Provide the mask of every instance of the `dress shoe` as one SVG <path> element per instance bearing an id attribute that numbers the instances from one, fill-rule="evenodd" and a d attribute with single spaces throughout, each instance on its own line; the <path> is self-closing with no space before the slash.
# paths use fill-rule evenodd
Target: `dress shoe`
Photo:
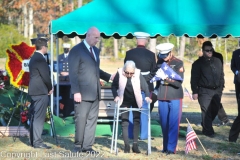
<path id="1" fill-rule="evenodd" d="M 74 152 L 82 152 L 82 148 L 80 147 L 75 147 L 73 151 Z"/>
<path id="2" fill-rule="evenodd" d="M 163 153 L 167 153 L 167 150 L 162 150 L 161 152 Z"/>
<path id="3" fill-rule="evenodd" d="M 175 154 L 173 151 L 168 151 L 167 150 L 166 155 Z"/>
<path id="4" fill-rule="evenodd" d="M 141 153 L 141 152 L 138 147 L 138 144 L 136 143 L 134 143 L 132 149 L 133 152 L 136 153 Z"/>
<path id="5" fill-rule="evenodd" d="M 99 152 L 94 150 L 91 148 L 89 149 L 82 149 L 82 152 L 93 154 L 96 153 L 94 154 L 99 154 Z"/>
<path id="6" fill-rule="evenodd" d="M 129 144 L 125 144 L 124 153 L 130 153 L 130 145 Z"/>
<path id="7" fill-rule="evenodd" d="M 49 149 L 52 147 L 45 145 L 47 144 L 41 143 L 43 144 L 35 145 L 32 147 L 36 148 Z"/>
<path id="8" fill-rule="evenodd" d="M 212 134 L 203 134 L 206 136 L 210 138 L 214 138 L 214 133 Z"/>

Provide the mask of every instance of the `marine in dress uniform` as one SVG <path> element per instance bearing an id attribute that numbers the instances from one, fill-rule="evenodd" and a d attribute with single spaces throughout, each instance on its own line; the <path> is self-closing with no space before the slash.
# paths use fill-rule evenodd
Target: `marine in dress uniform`
<path id="1" fill-rule="evenodd" d="M 200 105 L 202 114 L 202 133 L 207 136 L 210 137 L 214 137 L 214 130 L 212 126 L 212 123 L 215 118 L 216 117 L 221 106 L 221 94 L 218 89 L 222 86 L 224 80 L 223 67 L 221 61 L 217 58 L 212 56 L 213 52 L 212 43 L 208 41 L 204 41 L 202 48 L 203 52 L 203 56 L 198 58 L 192 65 L 191 74 L 191 87 L 193 95 L 194 96 L 192 96 L 195 101 L 197 98 Z"/>
<path id="2" fill-rule="evenodd" d="M 158 113 L 159 111 L 160 124 L 162 129 L 163 137 L 163 148 L 162 153 L 171 154 L 175 154 L 178 140 L 179 130 L 179 126 L 181 118 L 182 112 L 182 102 L 183 96 L 182 81 L 176 80 L 171 79 L 171 78 L 164 74 L 160 77 L 162 79 L 161 80 L 157 82 L 155 89 L 156 89 L 158 101 Z M 184 70 L 183 63 L 182 61 L 173 56 L 172 51 L 174 45 L 170 43 L 163 43 L 156 46 L 156 49 L 159 50 L 158 59 L 158 63 L 157 61 L 158 68 L 160 68 L 162 63 L 165 62 L 183 79 L 184 74 Z"/>
<path id="3" fill-rule="evenodd" d="M 154 77 L 154 70 L 156 66 L 156 60 L 155 53 L 152 52 L 145 47 L 147 42 L 147 40 L 150 35 L 150 34 L 143 32 L 134 32 L 134 36 L 136 37 L 137 41 L 137 47 L 126 52 L 126 56 L 124 60 L 124 64 L 126 61 L 131 60 L 135 62 L 136 68 L 141 70 L 141 73 L 145 79 L 148 85 L 149 89 L 151 93 L 152 102 L 150 105 L 150 110 L 151 112 L 157 99 L 156 95 L 152 93 L 154 89 L 153 83 L 149 83 L 153 75 Z M 141 120 L 140 139 L 147 139 L 148 135 L 147 129 L 148 127 L 148 121 L 147 110 L 146 113 L 141 113 Z M 142 107 L 147 109 L 148 105 L 145 100 Z M 130 130 L 129 137 L 132 138 L 132 134 L 131 130 L 132 128 L 130 124 Z M 142 92 L 143 100 L 145 96 L 145 94 L 146 93 Z M 132 115 L 130 112 L 130 119 L 132 119 Z"/>

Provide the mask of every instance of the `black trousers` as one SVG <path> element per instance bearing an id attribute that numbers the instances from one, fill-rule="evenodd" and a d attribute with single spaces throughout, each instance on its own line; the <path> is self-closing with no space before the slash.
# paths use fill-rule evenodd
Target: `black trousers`
<path id="1" fill-rule="evenodd" d="M 45 120 L 47 108 L 49 104 L 49 96 L 47 95 L 40 95 L 38 96 L 31 96 L 32 101 L 31 104 L 29 111 L 31 116 L 30 115 L 31 120 L 30 125 L 30 142 L 32 146 L 40 145 L 44 141 L 41 139 L 41 135 L 42 133 Z"/>
<path id="2" fill-rule="evenodd" d="M 214 120 L 218 113 L 219 109 L 221 105 L 220 100 L 220 95 L 219 95 L 217 90 L 216 90 L 205 88 L 200 87 L 199 90 L 198 97 L 198 101 L 200 105 L 202 114 L 202 127 L 203 125 L 202 133 L 206 135 L 210 135 L 215 133 L 214 132 L 212 125 L 213 120 Z"/>
<path id="3" fill-rule="evenodd" d="M 234 121 L 230 130 L 229 137 L 229 141 L 232 142 L 236 142 L 238 138 L 240 131 L 240 83 L 236 82 L 235 84 L 235 88 L 236 96 L 238 107 L 238 115 Z"/>
<path id="4" fill-rule="evenodd" d="M 125 112 L 121 114 L 121 118 L 122 122 L 121 121 L 123 135 L 124 145 L 129 144 L 128 132 L 129 120 L 129 112 L 121 111 L 123 112 Z M 136 111 L 131 112 L 133 113 L 133 121 L 134 125 L 133 130 L 133 139 L 136 144 L 138 142 L 138 138 L 140 129 L 140 112 Z M 127 107 L 125 108 L 130 108 L 130 106 L 122 105 L 121 104 L 121 108 Z M 135 104 L 136 105 L 132 105 L 132 108 L 137 108 L 139 107 Z"/>
<path id="5" fill-rule="evenodd" d="M 218 113 L 218 119 L 223 122 L 224 122 L 224 123 L 228 121 L 228 117 L 223 107 L 222 103 L 220 103 L 220 107 Z M 218 92 L 220 98 L 220 102 L 221 102 L 222 92 L 222 88 L 220 88 L 219 87 Z"/>

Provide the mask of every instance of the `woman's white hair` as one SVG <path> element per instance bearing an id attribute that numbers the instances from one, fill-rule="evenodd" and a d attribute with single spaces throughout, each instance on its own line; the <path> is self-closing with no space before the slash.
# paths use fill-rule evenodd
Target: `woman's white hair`
<path id="1" fill-rule="evenodd" d="M 130 67 L 131 68 L 135 69 L 136 67 L 134 61 L 130 60 L 129 60 L 125 62 L 123 69 L 126 70 L 126 68 Z"/>

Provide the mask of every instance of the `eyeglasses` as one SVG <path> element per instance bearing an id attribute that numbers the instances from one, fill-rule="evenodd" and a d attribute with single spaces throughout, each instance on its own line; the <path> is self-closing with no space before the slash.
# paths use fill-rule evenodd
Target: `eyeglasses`
<path id="1" fill-rule="evenodd" d="M 125 74 L 129 75 L 133 75 L 135 73 L 133 72 L 124 71 L 125 73 Z"/>
<path id="2" fill-rule="evenodd" d="M 209 50 L 203 50 L 206 52 L 213 52 L 213 49 Z"/>

